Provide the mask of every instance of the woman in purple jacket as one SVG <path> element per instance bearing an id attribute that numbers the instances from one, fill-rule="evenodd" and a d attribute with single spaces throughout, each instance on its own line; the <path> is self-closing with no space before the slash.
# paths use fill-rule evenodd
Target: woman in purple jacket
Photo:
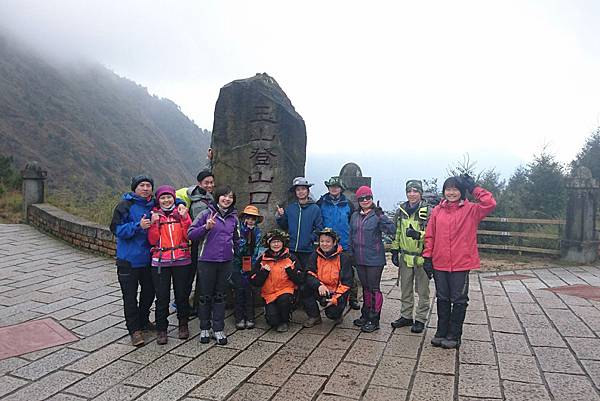
<path id="1" fill-rule="evenodd" d="M 238 246 L 239 240 L 238 221 L 235 207 L 235 195 L 230 187 L 222 187 L 216 189 L 214 193 L 214 202 L 197 216 L 188 231 L 188 239 L 193 240 L 199 240 L 197 279 L 200 292 L 199 298 L 198 315 L 200 322 L 200 343 L 209 343 L 211 335 L 210 328 L 218 345 L 227 345 L 227 338 L 224 331 L 225 301 L 228 284 L 228 278 L 231 272 L 234 251 Z M 212 326 L 211 328 L 211 313 L 212 315 Z"/>

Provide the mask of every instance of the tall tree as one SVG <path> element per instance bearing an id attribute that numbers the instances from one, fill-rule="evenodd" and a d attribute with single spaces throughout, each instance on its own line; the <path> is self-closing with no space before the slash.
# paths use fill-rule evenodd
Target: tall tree
<path id="1" fill-rule="evenodd" d="M 583 147 L 574 160 L 570 164 L 571 170 L 573 170 L 579 166 L 585 166 L 590 169 L 594 178 L 600 179 L 600 126 L 587 138 Z"/>

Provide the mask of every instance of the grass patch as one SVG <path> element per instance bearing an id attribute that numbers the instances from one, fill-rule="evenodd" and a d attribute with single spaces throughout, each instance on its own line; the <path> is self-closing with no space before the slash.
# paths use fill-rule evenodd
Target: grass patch
<path id="1" fill-rule="evenodd" d="M 5 190 L 0 195 L 0 223 L 5 224 L 23 223 L 22 209 L 23 205 L 23 198 L 21 192 L 17 190 Z"/>

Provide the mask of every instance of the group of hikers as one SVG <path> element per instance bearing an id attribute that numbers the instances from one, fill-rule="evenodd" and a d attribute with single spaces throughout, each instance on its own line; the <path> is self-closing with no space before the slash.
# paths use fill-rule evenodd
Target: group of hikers
<path id="1" fill-rule="evenodd" d="M 178 190 L 168 185 L 159 186 L 154 193 L 154 180 L 143 174 L 132 179 L 131 192 L 125 193 L 114 211 L 111 228 L 117 239 L 117 273 L 123 296 L 125 321 L 134 346 L 144 345 L 144 331 L 156 330 L 157 344 L 166 344 L 171 288 L 174 293 L 180 340 L 189 338 L 188 320 L 192 314 L 198 315 L 200 326 L 199 342 L 208 344 L 213 337 L 218 345 L 228 344 L 224 328 L 226 300 L 230 287 L 234 289 L 234 317 L 237 330 L 255 328 L 255 291 L 264 299 L 266 323 L 279 333 L 288 331 L 293 308 L 303 308 L 307 316 L 302 326 L 311 327 L 322 323 L 321 311 L 336 324 L 341 324 L 346 307 L 362 311 L 359 317 L 352 322 L 364 332 L 378 331 L 384 298 L 380 284 L 386 260 L 383 234 L 394 237 L 391 247 L 392 263 L 398 267 L 401 284 L 401 314 L 391 325 L 395 328 L 409 326 L 413 333 L 423 332 L 429 313 L 429 280 L 434 277 L 437 302 L 438 329 L 430 342 L 436 347 L 459 348 L 468 300 L 469 271 L 480 267 L 476 234 L 478 223 L 495 209 L 496 203 L 491 193 L 480 187 L 467 175 L 450 177 L 443 184 L 443 200 L 433 208 L 424 198 L 421 180 L 409 180 L 405 185 L 407 201 L 401 204 L 394 219 L 390 219 L 376 203 L 370 186 L 362 186 L 356 190 L 356 205 L 346 198 L 344 183 L 338 176 L 325 181 L 328 191 L 315 202 L 310 192 L 312 184 L 303 176 L 294 179 L 289 190 L 295 199 L 284 208 L 278 204 L 275 217 L 278 227 L 263 234 L 259 228 L 264 219 L 256 205 L 247 205 L 238 215 L 234 190 L 227 186 L 215 187 L 215 178 L 210 169 L 198 173 L 196 185 Z M 156 297 L 155 324 L 150 322 L 150 308 Z M 362 307 L 359 302 L 357 276 L 362 288 Z M 419 303 L 415 309 L 415 289 Z"/>

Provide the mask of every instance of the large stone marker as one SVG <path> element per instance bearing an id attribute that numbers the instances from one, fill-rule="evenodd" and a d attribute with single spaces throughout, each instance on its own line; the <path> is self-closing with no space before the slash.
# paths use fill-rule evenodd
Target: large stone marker
<path id="1" fill-rule="evenodd" d="M 303 176 L 306 158 L 306 130 L 304 120 L 295 110 L 291 102 L 275 80 L 264 72 L 248 79 L 235 80 L 221 88 L 215 109 L 213 132 L 212 131 L 213 169 L 217 186 L 225 183 L 233 187 L 237 196 L 237 204 L 240 211 L 247 203 L 257 206 L 265 217 L 265 228 L 274 226 L 274 215 L 277 203 L 284 205 L 287 201 L 289 188 L 294 177 Z"/>
<path id="2" fill-rule="evenodd" d="M 569 177 L 566 184 L 568 196 L 566 219 L 564 230 L 564 237 L 561 241 L 561 255 L 564 260 L 579 263 L 592 263 L 597 259 L 598 253 L 598 241 L 596 237 L 596 213 L 598 205 L 598 195 L 600 184 L 597 180 L 593 178 L 590 169 L 586 167 L 578 167 L 575 171 L 572 177 Z"/>
<path id="3" fill-rule="evenodd" d="M 345 195 L 350 202 L 356 203 L 356 198 L 355 194 L 357 189 L 361 186 L 371 186 L 371 177 L 363 177 L 361 168 L 355 163 L 350 162 L 343 166 L 340 172 L 340 177 L 346 188 Z"/>
<path id="4" fill-rule="evenodd" d="M 45 193 L 45 181 L 47 177 L 47 171 L 43 169 L 36 161 L 33 161 L 28 163 L 21 172 L 22 182 L 23 206 L 23 213 L 26 220 L 28 219 L 28 215 L 27 210 L 29 206 L 33 204 L 44 203 Z"/>

